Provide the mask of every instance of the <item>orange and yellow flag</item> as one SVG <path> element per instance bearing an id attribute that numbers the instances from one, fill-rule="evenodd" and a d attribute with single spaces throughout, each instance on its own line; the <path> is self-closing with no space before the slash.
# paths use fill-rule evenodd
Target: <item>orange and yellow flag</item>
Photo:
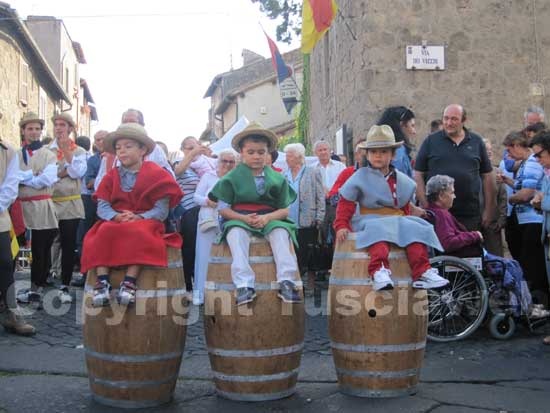
<path id="1" fill-rule="evenodd" d="M 301 48 L 303 53 L 308 54 L 312 51 L 316 44 L 323 36 L 329 28 L 338 11 L 338 6 L 335 0 L 304 0 L 302 11 L 302 44 Z"/>

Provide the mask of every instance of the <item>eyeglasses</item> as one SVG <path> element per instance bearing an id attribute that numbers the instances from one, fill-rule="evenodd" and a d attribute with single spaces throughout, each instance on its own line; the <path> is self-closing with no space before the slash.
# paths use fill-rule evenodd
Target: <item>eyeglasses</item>
<path id="1" fill-rule="evenodd" d="M 235 164 L 235 161 L 233 160 L 229 160 L 224 159 L 220 160 L 221 163 L 230 165 Z"/>
<path id="2" fill-rule="evenodd" d="M 533 154 L 536 159 L 540 159 L 542 157 L 542 153 L 546 151 L 546 149 L 542 149 L 542 150 Z"/>

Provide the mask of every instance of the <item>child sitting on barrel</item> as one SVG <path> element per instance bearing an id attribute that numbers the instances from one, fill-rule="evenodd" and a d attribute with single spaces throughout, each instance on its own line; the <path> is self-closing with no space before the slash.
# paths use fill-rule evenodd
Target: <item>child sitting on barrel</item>
<path id="1" fill-rule="evenodd" d="M 249 248 L 251 235 L 263 236 L 270 242 L 276 266 L 276 276 L 279 283 L 279 296 L 284 302 L 296 303 L 301 301 L 297 288 L 293 280 L 298 269 L 295 255 L 290 252 L 290 241 L 295 241 L 295 225 L 287 219 L 290 204 L 296 199 L 296 194 L 282 175 L 265 165 L 266 154 L 275 149 L 277 145 L 277 137 L 273 132 L 253 123 L 233 138 L 232 143 L 233 148 L 240 153 L 242 162 L 234 169 L 221 178 L 209 194 L 211 200 L 219 203 L 220 215 L 226 220 L 223 227 L 222 239 L 226 238 L 232 255 L 231 273 L 233 282 L 236 288 L 236 304 L 240 305 L 254 301 L 255 296 L 255 275 L 249 264 Z"/>
<path id="2" fill-rule="evenodd" d="M 368 133 L 367 140 L 358 146 L 366 150 L 366 159 L 363 160 L 364 166 L 358 169 L 339 191 L 340 197 L 338 204 L 334 227 L 337 232 L 337 242 L 346 240 L 348 232 L 352 230 L 357 233 L 356 242 L 356 249 L 367 248 L 371 258 L 367 269 L 374 280 L 374 291 L 393 289 L 394 283 L 391 278 L 391 270 L 389 262 L 390 243 L 405 248 L 412 273 L 413 287 L 423 289 L 439 288 L 449 284 L 447 280 L 438 275 L 438 271 L 430 267 L 427 245 L 442 251 L 441 246 L 431 224 L 419 217 L 425 214 L 423 210 L 414 206 L 412 202 L 416 188 L 415 182 L 410 178 L 396 169 L 390 164 L 397 150 L 404 142 L 396 143 L 392 129 L 388 125 L 372 126 Z M 354 217 L 357 202 L 361 212 Z"/>
<path id="3" fill-rule="evenodd" d="M 81 266 L 83 272 L 96 268 L 97 282 L 93 291 L 92 306 L 103 306 L 109 304 L 111 287 L 109 279 L 110 268 L 122 266 L 127 266 L 126 276 L 120 285 L 116 298 L 120 304 L 127 305 L 135 302 L 138 276 L 143 265 L 167 267 L 167 246 L 181 248 L 181 238 L 177 233 L 165 235 L 163 221 L 167 218 L 169 210 L 178 204 L 183 194 L 173 177 L 166 171 L 152 162 L 144 161 L 144 157 L 154 149 L 155 143 L 147 134 L 144 128 L 136 123 L 127 123 L 121 125 L 104 139 L 104 147 L 107 152 L 115 153 L 121 164 L 114 168 L 103 178 L 94 196 L 98 204 L 97 213 L 100 219 L 90 230 L 85 237 Z"/>

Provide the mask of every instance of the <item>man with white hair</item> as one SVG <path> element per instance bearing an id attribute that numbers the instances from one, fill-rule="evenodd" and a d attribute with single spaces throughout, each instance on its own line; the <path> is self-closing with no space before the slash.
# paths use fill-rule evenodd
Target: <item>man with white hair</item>
<path id="1" fill-rule="evenodd" d="M 541 107 L 537 106 L 529 106 L 524 114 L 524 126 L 526 127 L 532 125 L 536 123 L 543 122 L 545 121 L 545 113 L 543 109 Z"/>
<path id="2" fill-rule="evenodd" d="M 323 179 L 323 186 L 325 194 L 325 216 L 321 230 L 323 241 L 326 247 L 327 256 L 327 260 L 322 269 L 327 271 L 331 269 L 334 242 L 335 236 L 332 224 L 336 216 L 336 206 L 331 205 L 329 195 L 330 191 L 339 175 L 346 167 L 342 162 L 331 159 L 331 148 L 329 142 L 323 140 L 319 140 L 314 143 L 313 148 L 314 152 L 319 160 L 311 165 L 320 171 Z"/>

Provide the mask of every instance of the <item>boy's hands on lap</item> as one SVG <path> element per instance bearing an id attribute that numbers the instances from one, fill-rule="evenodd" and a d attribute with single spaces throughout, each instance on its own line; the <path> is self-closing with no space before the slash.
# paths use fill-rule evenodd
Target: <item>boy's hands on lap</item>
<path id="1" fill-rule="evenodd" d="M 137 221 L 143 219 L 143 217 L 142 216 L 126 210 L 122 212 L 117 214 L 113 219 L 114 221 L 118 223 L 131 222 Z"/>

